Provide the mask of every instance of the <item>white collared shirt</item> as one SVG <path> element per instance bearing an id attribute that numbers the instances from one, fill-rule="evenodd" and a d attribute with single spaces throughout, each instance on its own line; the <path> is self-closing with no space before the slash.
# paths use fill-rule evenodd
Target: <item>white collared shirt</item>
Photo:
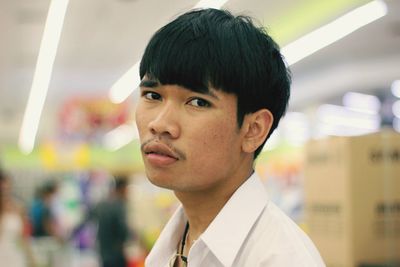
<path id="1" fill-rule="evenodd" d="M 325 265 L 313 243 L 299 227 L 274 204 L 268 198 L 263 184 L 255 172 L 248 180 L 239 187 L 201 236 L 195 241 L 190 249 L 188 257 L 188 267 L 298 267 L 321 267 Z M 168 267 L 170 260 L 175 255 L 187 221 L 182 205 L 174 214 L 163 230 L 147 258 L 145 263 L 145 267 Z"/>

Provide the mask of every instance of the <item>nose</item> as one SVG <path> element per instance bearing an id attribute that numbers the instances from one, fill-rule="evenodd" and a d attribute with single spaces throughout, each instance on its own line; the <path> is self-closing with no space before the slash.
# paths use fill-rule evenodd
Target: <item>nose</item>
<path id="1" fill-rule="evenodd" d="M 180 129 L 178 119 L 179 115 L 179 111 L 170 104 L 164 104 L 159 110 L 154 112 L 158 112 L 150 122 L 148 125 L 150 132 L 154 135 L 164 136 L 170 138 L 174 139 L 179 137 L 180 133 Z"/>

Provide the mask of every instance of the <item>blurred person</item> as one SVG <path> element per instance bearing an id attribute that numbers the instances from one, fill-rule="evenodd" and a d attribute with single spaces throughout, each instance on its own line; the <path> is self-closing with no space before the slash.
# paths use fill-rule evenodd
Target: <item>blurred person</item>
<path id="1" fill-rule="evenodd" d="M 29 235 L 26 230 L 27 221 L 23 207 L 12 197 L 12 185 L 9 177 L 5 172 L 0 169 L 0 262 L 0 266 L 24 267 L 29 266 L 34 266 L 34 263 L 30 246 Z"/>
<path id="2" fill-rule="evenodd" d="M 164 228 L 146 260 L 145 267 L 188 266 L 196 267 L 237 266 L 255 266 L 294 267 L 325 266 L 315 246 L 304 232 L 268 198 L 264 185 L 254 170 L 254 161 L 286 110 L 290 89 L 290 75 L 277 45 L 263 29 L 254 25 L 251 18 L 243 16 L 234 16 L 227 11 L 212 9 L 190 11 L 180 16 L 157 31 L 148 44 L 140 64 L 140 97 L 136 112 L 136 121 L 139 132 L 143 159 L 147 176 L 153 184 L 173 190 L 182 204 Z"/>
<path id="3" fill-rule="evenodd" d="M 58 185 L 56 181 L 51 179 L 44 182 L 37 190 L 35 199 L 34 199 L 30 209 L 30 215 L 32 226 L 33 245 L 35 260 L 39 265 L 49 267 L 56 266 L 57 259 L 63 248 L 64 238 L 59 234 L 56 215 L 54 209 L 54 204 L 57 200 L 57 195 Z"/>
<path id="4" fill-rule="evenodd" d="M 56 218 L 54 213 L 53 206 L 54 199 L 56 195 L 57 190 L 57 186 L 55 182 L 51 180 L 47 181 L 38 189 L 37 196 L 33 202 L 31 209 L 32 231 L 32 235 L 35 237 L 42 237 L 57 236 Z"/>
<path id="5" fill-rule="evenodd" d="M 116 176 L 109 195 L 106 200 L 101 201 L 95 208 L 91 216 L 97 223 L 97 243 L 102 267 L 123 267 L 127 266 L 127 259 L 125 253 L 125 246 L 130 237 L 131 233 L 128 226 L 127 219 L 127 194 L 128 178 L 125 176 Z"/>

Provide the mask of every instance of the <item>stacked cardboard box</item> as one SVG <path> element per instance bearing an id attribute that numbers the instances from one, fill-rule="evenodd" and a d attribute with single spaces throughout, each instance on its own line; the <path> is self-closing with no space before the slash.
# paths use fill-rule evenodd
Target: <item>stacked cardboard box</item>
<path id="1" fill-rule="evenodd" d="M 400 266 L 400 134 L 388 130 L 373 134 L 355 137 L 333 137 L 323 140 L 311 141 L 306 148 L 305 175 L 305 194 L 306 222 L 311 239 L 315 242 L 328 267 L 394 266 Z"/>

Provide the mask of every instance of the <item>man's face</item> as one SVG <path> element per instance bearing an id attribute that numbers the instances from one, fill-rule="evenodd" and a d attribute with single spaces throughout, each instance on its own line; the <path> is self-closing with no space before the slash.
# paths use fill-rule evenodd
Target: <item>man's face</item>
<path id="1" fill-rule="evenodd" d="M 237 123 L 237 96 L 212 89 L 209 94 L 197 93 L 176 85 L 162 85 L 153 81 L 149 81 L 145 76 L 140 87 L 141 95 L 136 112 L 136 119 L 142 146 L 142 153 L 147 175 L 151 182 L 156 185 L 178 191 L 184 192 L 205 191 L 225 186 L 233 177 L 238 169 L 243 167 L 242 160 L 243 155 L 241 145 L 243 137 Z"/>

